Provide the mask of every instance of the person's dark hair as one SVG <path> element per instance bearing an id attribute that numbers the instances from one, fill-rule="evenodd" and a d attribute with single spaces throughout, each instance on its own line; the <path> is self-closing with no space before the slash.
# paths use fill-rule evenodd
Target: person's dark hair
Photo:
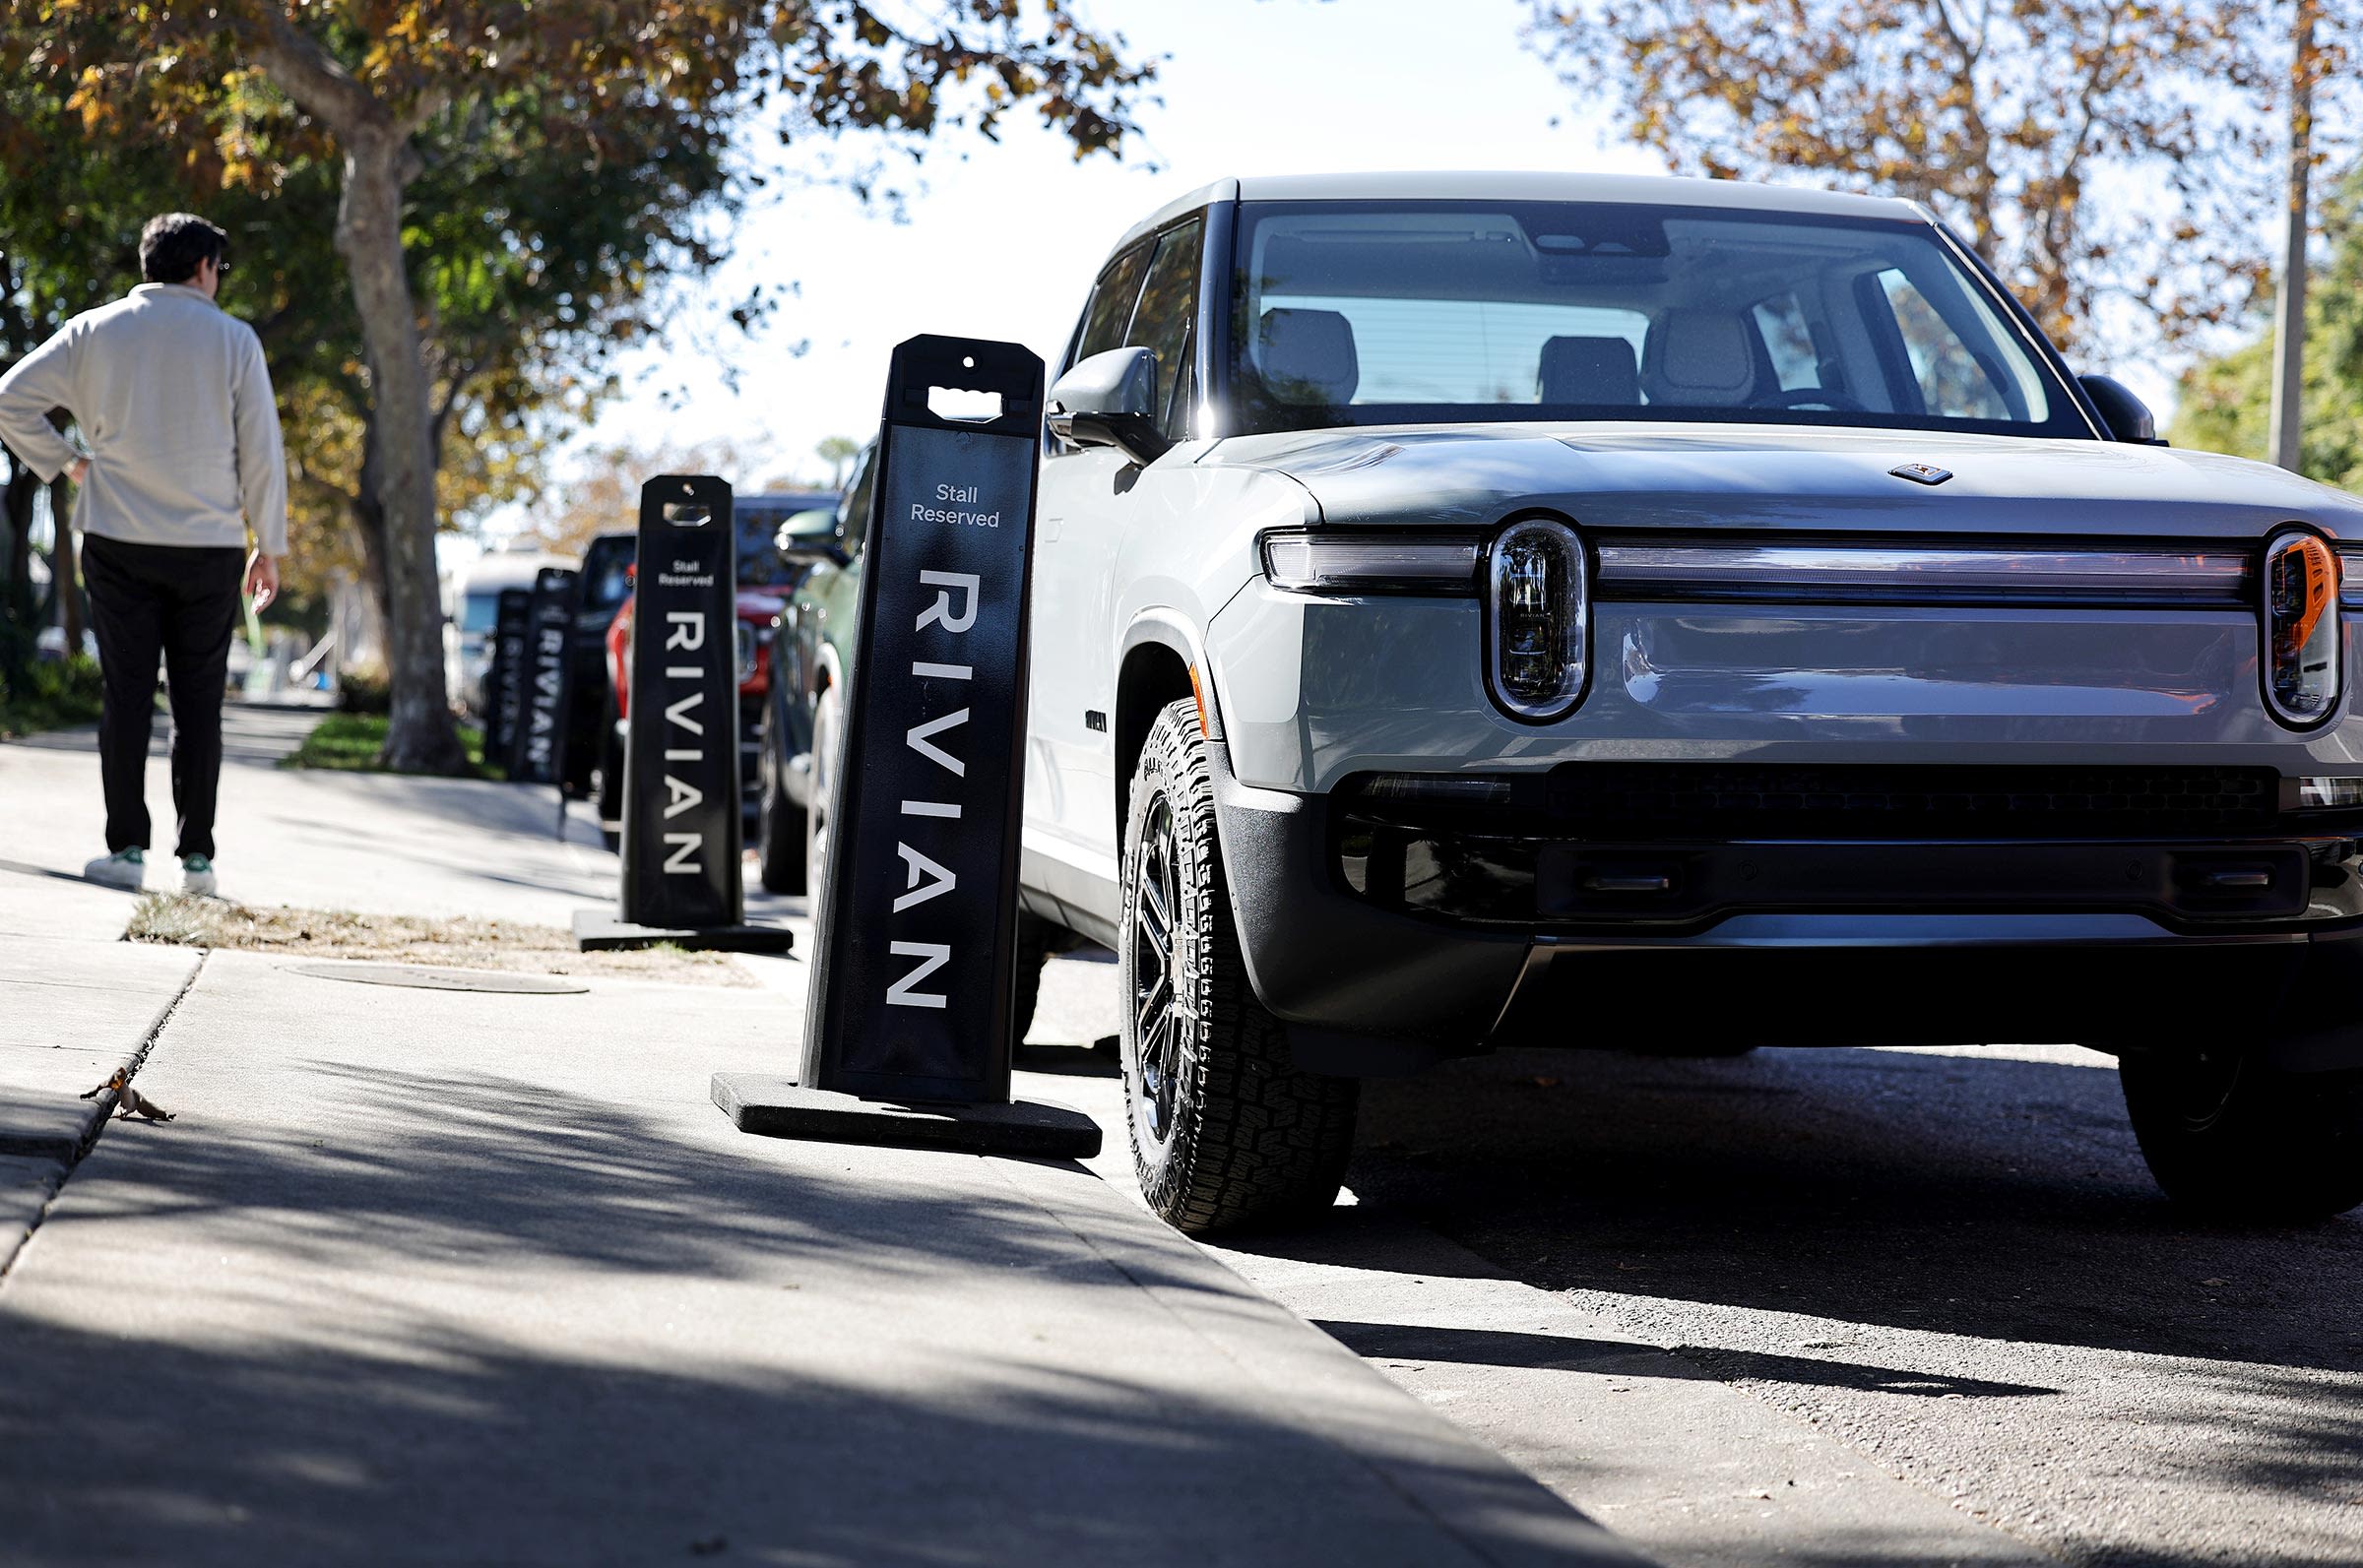
<path id="1" fill-rule="evenodd" d="M 139 249 L 142 276 L 151 282 L 182 283 L 190 281 L 203 261 L 224 262 L 227 248 L 226 231 L 195 215 L 171 212 L 149 220 L 142 232 Z"/>

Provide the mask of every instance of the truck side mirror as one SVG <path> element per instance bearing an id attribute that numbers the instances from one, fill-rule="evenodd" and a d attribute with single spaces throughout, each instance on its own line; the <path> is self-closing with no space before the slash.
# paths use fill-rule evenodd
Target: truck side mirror
<path id="1" fill-rule="evenodd" d="M 775 548 L 783 562 L 810 567 L 825 562 L 843 567 L 850 558 L 836 533 L 836 513 L 828 509 L 813 509 L 790 515 L 777 532 L 774 541 Z"/>
<path id="2" fill-rule="evenodd" d="M 1070 448 L 1116 447 L 1138 465 L 1150 464 L 1172 448 L 1156 424 L 1158 369 L 1154 354 L 1146 347 L 1132 346 L 1097 353 L 1077 363 L 1059 378 L 1050 393 L 1047 420 L 1054 435 Z"/>
<path id="3" fill-rule="evenodd" d="M 2105 426 L 2116 441 L 2160 446 L 2170 444 L 2156 435 L 2154 417 L 2148 408 L 2128 388 L 2112 377 L 2098 374 L 2085 374 L 2077 377 L 2079 384 L 2100 414 Z"/>

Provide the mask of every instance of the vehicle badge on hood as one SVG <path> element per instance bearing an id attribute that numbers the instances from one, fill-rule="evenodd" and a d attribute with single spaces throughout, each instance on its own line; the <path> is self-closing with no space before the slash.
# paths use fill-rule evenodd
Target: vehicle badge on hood
<path id="1" fill-rule="evenodd" d="M 1940 485 L 1953 476 L 1950 470 L 1925 463 L 1908 463 L 1897 466 L 1887 470 L 1893 475 L 1922 484 L 1931 486 Z"/>

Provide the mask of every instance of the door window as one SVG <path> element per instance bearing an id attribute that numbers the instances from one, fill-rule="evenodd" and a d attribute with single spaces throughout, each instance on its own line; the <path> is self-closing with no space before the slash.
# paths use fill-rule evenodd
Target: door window
<path id="1" fill-rule="evenodd" d="M 1196 307 L 1203 233 L 1202 220 L 1193 218 L 1160 236 L 1124 345 L 1149 348 L 1156 357 L 1159 369 L 1160 425 L 1169 439 L 1182 440 L 1188 421 L 1183 390 L 1191 378 L 1186 374 L 1186 355 Z"/>
<path id="2" fill-rule="evenodd" d="M 1118 255 L 1102 273 L 1089 303 L 1075 355 L 1077 361 L 1124 345 L 1154 241 L 1145 240 Z"/>

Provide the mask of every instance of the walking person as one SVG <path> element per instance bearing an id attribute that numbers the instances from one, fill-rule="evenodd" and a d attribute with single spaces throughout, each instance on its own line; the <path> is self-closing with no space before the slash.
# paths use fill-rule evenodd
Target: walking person
<path id="1" fill-rule="evenodd" d="M 227 658 L 244 592 L 265 607 L 278 594 L 278 560 L 287 550 L 286 469 L 279 421 L 260 341 L 251 328 L 222 311 L 214 299 L 229 265 L 225 231 L 191 214 L 167 214 L 146 223 L 138 250 L 144 282 L 119 300 L 78 316 L 0 379 L 0 439 L 46 481 L 68 472 L 78 484 L 74 519 L 104 679 L 99 740 L 107 853 L 85 866 L 88 879 L 131 891 L 144 886 L 151 826 L 144 789 L 160 654 L 165 667 L 171 715 L 171 781 L 185 892 L 216 892 L 214 830 L 222 754 L 221 717 Z M 68 409 L 89 451 L 79 451 L 48 423 L 50 409 Z M 246 555 L 249 528 L 258 545 Z"/>

